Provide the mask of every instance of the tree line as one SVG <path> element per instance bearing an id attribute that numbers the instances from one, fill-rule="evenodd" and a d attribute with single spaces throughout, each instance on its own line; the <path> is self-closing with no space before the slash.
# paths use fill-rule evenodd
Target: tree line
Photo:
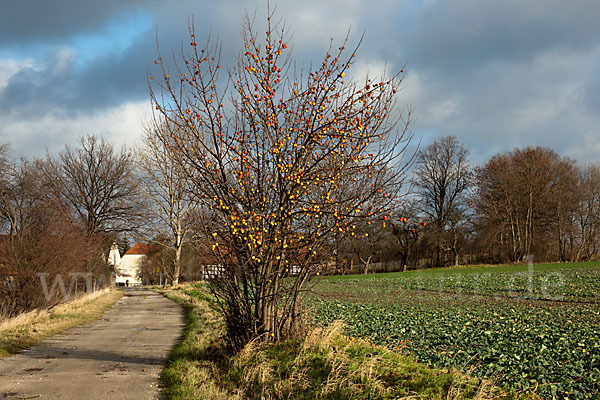
<path id="1" fill-rule="evenodd" d="M 113 271 L 106 262 L 106 253 L 114 241 L 120 244 L 122 253 L 127 250 L 130 238 L 141 238 L 158 246 L 142 269 L 145 282 L 159 283 L 159 269 L 167 284 L 177 284 L 180 279 L 197 279 L 205 265 L 224 262 L 219 257 L 232 257 L 214 246 L 216 235 L 224 235 L 221 218 L 206 203 L 198 200 L 196 185 L 172 138 L 180 128 L 168 121 L 146 124 L 141 144 L 134 149 L 117 149 L 112 143 L 94 136 L 81 137 L 75 146 L 66 145 L 57 155 L 30 159 L 12 159 L 8 144 L 0 146 L 0 271 L 3 277 L 1 315 L 8 316 L 36 308 L 51 306 L 61 301 L 61 291 L 55 291 L 49 302 L 40 288 L 39 274 L 49 274 L 48 284 L 53 285 L 53 274 L 64 274 L 67 284 L 80 291 L 89 289 L 86 285 L 106 284 Z M 370 272 L 370 266 L 387 263 L 400 270 L 462 264 L 524 262 L 533 256 L 536 261 L 582 261 L 596 259 L 600 250 L 600 163 L 581 164 L 548 148 L 538 147 L 519 148 L 495 155 L 481 166 L 470 163 L 468 150 L 454 136 L 445 136 L 416 152 L 410 175 L 404 182 L 404 194 L 394 194 L 389 215 L 355 220 L 352 234 L 332 234 L 321 244 L 322 252 L 318 259 L 325 273 Z M 360 186 L 352 181 L 339 186 L 349 198 L 360 196 Z M 292 246 L 296 264 L 307 249 L 290 240 L 285 248 Z"/>
<path id="2" fill-rule="evenodd" d="M 524 262 L 533 259 L 539 262 L 560 262 L 593 260 L 599 256 L 600 180 L 600 163 L 579 164 L 576 160 L 561 156 L 550 148 L 530 146 L 500 153 L 481 165 L 473 165 L 469 160 L 469 151 L 453 136 L 446 136 L 419 150 L 412 171 L 411 186 L 395 210 L 395 217 L 387 229 L 374 225 L 372 234 L 377 241 L 346 243 L 343 249 L 346 258 L 365 266 L 367 255 L 380 262 L 400 261 L 396 265 L 404 269 L 483 263 L 490 264 Z"/>
<path id="3" fill-rule="evenodd" d="M 105 255 L 113 241 L 120 243 L 122 252 L 127 250 L 129 237 L 142 238 L 158 246 L 142 270 L 146 283 L 158 283 L 160 270 L 166 283 L 177 284 L 183 272 L 185 280 L 198 278 L 204 265 L 221 262 L 213 246 L 213 231 L 224 221 L 217 221 L 215 213 L 198 201 L 189 174 L 171 140 L 176 127 L 164 122 L 158 125 L 148 123 L 141 144 L 135 150 L 117 149 L 112 143 L 94 136 L 81 137 L 75 148 L 68 145 L 56 155 L 33 159 L 11 159 L 8 145 L 0 146 L 0 226 L 1 230 L 0 267 L 4 276 L 12 276 L 11 285 L 3 285 L 3 314 L 12 315 L 47 303 L 39 289 L 39 273 L 92 274 L 92 281 L 81 278 L 66 283 L 80 287 L 109 277 L 112 272 L 107 264 Z M 475 166 L 470 163 L 468 150 L 454 136 L 446 136 L 419 150 L 405 185 L 410 190 L 394 197 L 391 215 L 356 222 L 354 235 L 332 235 L 322 244 L 327 257 L 321 260 L 328 273 L 369 272 L 371 265 L 393 262 L 393 269 L 410 269 L 461 264 L 523 262 L 532 256 L 538 261 L 582 261 L 596 259 L 600 250 L 600 162 L 582 165 L 547 148 L 527 147 L 497 154 L 484 164 Z M 342 189 L 358 197 L 356 184 L 348 184 Z"/>

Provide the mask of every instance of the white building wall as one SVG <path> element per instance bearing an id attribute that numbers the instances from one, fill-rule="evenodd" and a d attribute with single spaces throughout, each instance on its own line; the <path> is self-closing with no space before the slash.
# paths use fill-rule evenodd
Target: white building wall
<path id="1" fill-rule="evenodd" d="M 118 247 L 116 243 L 113 243 L 110 250 L 107 261 L 110 265 L 115 266 L 116 266 L 120 263 L 121 259 Z"/>
<path id="2" fill-rule="evenodd" d="M 116 284 L 126 284 L 127 281 L 129 281 L 129 285 L 141 285 L 140 272 L 142 263 L 146 256 L 145 255 L 125 254 L 121 259 L 119 264 L 116 267 Z"/>

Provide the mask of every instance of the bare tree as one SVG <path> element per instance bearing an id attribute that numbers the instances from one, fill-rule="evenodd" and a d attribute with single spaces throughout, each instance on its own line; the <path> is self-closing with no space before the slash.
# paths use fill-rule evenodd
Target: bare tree
<path id="1" fill-rule="evenodd" d="M 339 244 L 339 250 L 344 258 L 349 259 L 361 265 L 363 274 L 368 274 L 372 263 L 382 261 L 380 255 L 386 250 L 390 249 L 390 235 L 388 231 L 378 223 L 368 223 L 371 221 L 361 221 L 357 227 L 360 233 L 359 235 L 344 236 L 344 240 Z"/>
<path id="2" fill-rule="evenodd" d="M 579 172 L 575 165 L 575 161 L 568 158 L 562 158 L 553 162 L 553 170 L 556 183 L 553 187 L 553 192 L 551 195 L 553 201 L 549 204 L 554 206 L 555 211 L 554 215 L 550 215 L 550 228 L 553 232 L 557 245 L 557 255 L 559 260 L 563 262 L 574 261 L 576 257 L 578 244 L 580 240 L 580 234 L 577 219 L 577 211 L 582 193 L 578 182 L 579 176 Z"/>
<path id="3" fill-rule="evenodd" d="M 33 309 L 52 307 L 76 294 L 80 285 L 84 286 L 88 279 L 83 275 L 90 262 L 96 258 L 100 243 L 95 239 L 88 236 L 85 231 L 74 225 L 62 215 L 61 208 L 51 203 L 37 204 L 35 213 L 38 217 L 34 225 L 29 225 L 8 243 L 0 244 L 0 318 L 4 316 L 14 316 Z M 62 283 L 62 287 L 56 285 Z"/>
<path id="4" fill-rule="evenodd" d="M 8 144 L 2 144 L 0 147 L 0 232 L 12 232 L 14 228 L 13 227 L 10 220 L 9 204 L 9 200 L 11 197 L 11 187 L 13 186 L 13 182 L 14 173 L 13 175 L 14 166 L 10 159 L 10 149 Z"/>
<path id="5" fill-rule="evenodd" d="M 14 162 L 10 162 L 7 157 L 4 162 L 3 175 L 0 182 L 0 215 L 11 242 L 18 236 L 22 234 L 37 223 L 40 218 L 39 212 L 42 205 L 48 202 L 48 194 L 44 187 L 39 170 L 34 162 L 24 159 Z"/>
<path id="6" fill-rule="evenodd" d="M 47 181 L 56 195 L 64 200 L 78 220 L 85 225 L 89 234 L 130 231 L 140 223 L 140 213 L 143 209 L 140 204 L 138 185 L 134 173 L 134 161 L 131 153 L 125 149 L 116 151 L 111 143 L 92 135 L 79 138 L 79 146 L 73 149 L 68 145 L 60 152 L 57 161 L 48 154 L 42 166 Z"/>
<path id="7" fill-rule="evenodd" d="M 8 179 L 8 172 L 10 167 L 9 152 L 10 154 L 9 144 L 0 144 L 0 187 L 3 187 Z"/>
<path id="8" fill-rule="evenodd" d="M 283 26 L 272 23 L 269 16 L 264 41 L 260 42 L 252 21 L 246 17 L 242 33 L 243 49 L 228 77 L 221 80 L 221 48 L 208 39 L 205 46 L 198 46 L 192 26 L 190 30 L 190 51 L 174 58 L 171 70 L 160 54 L 157 61 L 160 79 L 150 75 L 151 97 L 160 119 L 165 118 L 178 129 L 172 140 L 191 174 L 197 199 L 203 202 L 210 215 L 214 253 L 226 267 L 223 278 L 214 281 L 211 287 L 225 315 L 229 337 L 237 347 L 256 337 L 267 337 L 274 341 L 294 332 L 299 318 L 299 304 L 307 283 L 319 270 L 319 266 L 329 255 L 325 251 L 336 232 L 347 234 L 355 232 L 356 220 L 380 218 L 390 212 L 391 197 L 398 191 L 405 171 L 406 123 L 410 119 L 395 107 L 395 95 L 401 83 L 400 75 L 385 76 L 356 83 L 347 77 L 356 55 L 356 49 L 346 53 L 346 42 L 328 51 L 316 67 L 304 71 L 296 69 L 286 40 L 287 32 Z M 298 272 L 292 279 L 283 279 L 293 270 Z"/>
<path id="9" fill-rule="evenodd" d="M 173 285 L 177 285 L 179 281 L 181 268 L 181 255 L 183 247 L 190 233 L 190 215 L 195 207 L 195 201 L 190 195 L 190 185 L 187 173 L 176 149 L 171 142 L 171 135 L 177 133 L 174 127 L 172 130 L 167 122 L 146 126 L 142 144 L 137 151 L 137 158 L 142 174 L 142 190 L 150 201 L 149 212 L 150 210 L 149 223 L 153 230 L 154 242 L 172 251 L 173 255 L 171 268 L 165 269 L 168 274 Z"/>
<path id="10" fill-rule="evenodd" d="M 436 140 L 430 145 L 419 151 L 416 162 L 415 181 L 415 188 L 418 199 L 420 210 L 431 223 L 433 229 L 431 233 L 435 236 L 436 250 L 436 265 L 442 265 L 440 250 L 447 248 L 453 252 L 455 264 L 458 258 L 458 243 L 454 228 L 463 217 L 462 212 L 464 208 L 461 204 L 472 185 L 473 179 L 472 169 L 468 161 L 468 152 L 455 136 L 446 136 Z M 449 226 L 451 235 L 447 235 Z"/>

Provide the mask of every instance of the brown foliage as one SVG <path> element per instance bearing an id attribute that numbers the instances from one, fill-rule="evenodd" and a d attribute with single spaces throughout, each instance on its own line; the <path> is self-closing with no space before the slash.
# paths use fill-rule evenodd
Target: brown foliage
<path id="1" fill-rule="evenodd" d="M 559 253 L 564 255 L 563 244 L 567 221 L 572 213 L 569 209 L 577 203 L 574 199 L 576 188 L 575 170 L 573 161 L 559 156 L 551 149 L 539 147 L 528 147 L 494 156 L 485 166 L 479 169 L 477 178 L 478 184 L 477 211 L 481 218 L 480 223 L 483 231 L 489 231 L 488 235 L 496 240 L 492 243 L 501 249 L 511 261 L 523 261 L 529 256 L 535 254 L 537 259 L 548 259 L 549 244 L 554 241 L 559 241 Z"/>
<path id="2" fill-rule="evenodd" d="M 107 273 L 105 264 L 100 257 L 100 238 L 88 236 L 86 230 L 73 223 L 67 211 L 68 207 L 49 192 L 47 183 L 39 172 L 38 163 L 25 160 L 14 162 L 7 160 L 0 187 L 0 217 L 7 233 L 0 242 L 0 317 L 12 316 L 37 308 L 51 307 L 57 304 L 73 293 L 85 280 L 83 274 L 78 277 L 72 274 L 87 272 L 93 273 L 87 280 L 93 284 L 97 275 Z M 64 283 L 64 293 L 58 284 Z"/>
<path id="3" fill-rule="evenodd" d="M 84 288 L 85 280 L 83 273 L 91 263 L 97 262 L 97 258 L 100 248 L 98 241 L 92 240 L 79 228 L 70 224 L 63 214 L 55 211 L 55 207 L 50 203 L 37 210 L 38 219 L 34 227 L 29 227 L 17 235 L 6 239 L 0 246 L 0 317 L 14 316 L 26 311 L 54 306 Z M 65 293 L 60 289 L 59 282 L 64 282 Z"/>

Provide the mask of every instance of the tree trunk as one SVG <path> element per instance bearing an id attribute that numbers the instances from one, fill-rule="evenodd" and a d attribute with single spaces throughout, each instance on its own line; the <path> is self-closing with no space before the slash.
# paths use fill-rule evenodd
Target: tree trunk
<path id="1" fill-rule="evenodd" d="M 370 264 L 373 257 L 373 255 L 371 255 L 365 260 L 361 257 L 360 259 L 362 263 L 363 261 L 363 274 L 368 274 Z"/>
<path id="2" fill-rule="evenodd" d="M 172 281 L 172 285 L 174 286 L 178 285 L 179 282 L 181 265 L 180 266 L 181 252 L 181 245 L 179 245 L 176 249 L 175 251 L 174 264 Z"/>
<path id="3" fill-rule="evenodd" d="M 402 266 L 402 272 L 406 272 L 407 270 L 408 258 L 409 256 L 408 251 L 402 254 L 402 260 L 401 258 Z"/>

